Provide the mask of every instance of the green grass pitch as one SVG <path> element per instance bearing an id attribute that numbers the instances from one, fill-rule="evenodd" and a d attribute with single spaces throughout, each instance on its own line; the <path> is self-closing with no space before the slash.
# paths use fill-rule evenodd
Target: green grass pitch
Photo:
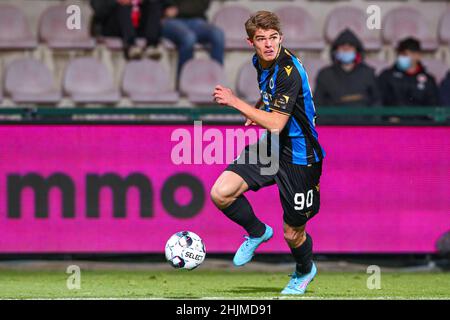
<path id="1" fill-rule="evenodd" d="M 279 293 L 290 279 L 286 273 L 275 272 L 267 273 L 261 272 L 213 271 L 197 269 L 193 271 L 176 270 L 166 271 L 111 271 L 107 270 L 81 271 L 81 289 L 69 290 L 66 285 L 69 275 L 64 271 L 42 271 L 0 270 L 0 299 L 28 299 L 33 298 L 56 299 L 64 298 L 137 299 L 288 299 Z M 322 272 L 318 273 L 305 295 L 294 299 L 450 299 L 450 273 L 441 272 L 437 273 L 381 273 L 381 289 L 367 289 L 367 279 L 370 275 L 365 273 L 345 272 Z"/>

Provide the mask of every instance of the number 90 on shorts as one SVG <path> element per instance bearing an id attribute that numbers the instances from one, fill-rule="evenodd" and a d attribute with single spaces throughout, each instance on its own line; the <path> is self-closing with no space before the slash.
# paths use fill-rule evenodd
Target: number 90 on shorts
<path id="1" fill-rule="evenodd" d="M 313 198 L 314 196 L 313 189 L 306 191 L 306 195 L 305 197 L 305 193 L 296 193 L 294 196 L 294 209 L 298 211 L 301 211 L 308 208 L 312 207 L 313 203 Z"/>

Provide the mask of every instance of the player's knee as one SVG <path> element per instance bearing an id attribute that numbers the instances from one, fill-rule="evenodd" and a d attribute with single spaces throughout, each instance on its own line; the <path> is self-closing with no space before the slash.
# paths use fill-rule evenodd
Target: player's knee
<path id="1" fill-rule="evenodd" d="M 224 187 L 219 185 L 214 185 L 212 189 L 211 188 L 210 196 L 215 205 L 220 209 L 222 209 L 226 207 L 232 202 L 232 198 Z"/>
<path id="2" fill-rule="evenodd" d="M 292 248 L 296 248 L 302 245 L 303 243 L 306 239 L 306 234 L 304 231 L 300 232 L 293 230 L 288 230 L 284 232 L 284 238 L 288 245 Z"/>

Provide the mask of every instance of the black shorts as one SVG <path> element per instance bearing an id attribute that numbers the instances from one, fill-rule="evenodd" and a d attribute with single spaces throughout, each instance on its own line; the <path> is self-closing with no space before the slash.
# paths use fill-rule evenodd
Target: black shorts
<path id="1" fill-rule="evenodd" d="M 302 226 L 311 218 L 318 213 L 320 206 L 320 179 L 322 171 L 322 161 L 307 165 L 302 165 L 294 164 L 282 159 L 279 160 L 279 168 L 276 174 L 266 175 L 261 174 L 261 170 L 264 166 L 258 161 L 250 164 L 248 160 L 243 164 L 238 164 L 237 159 L 227 167 L 225 171 L 232 171 L 242 177 L 244 181 L 248 184 L 249 190 L 256 191 L 263 187 L 269 186 L 276 183 L 279 190 L 279 194 L 282 206 L 284 212 L 283 217 L 284 222 L 293 227 Z M 242 152 L 239 158 L 244 157 L 249 160 L 249 145 Z"/>

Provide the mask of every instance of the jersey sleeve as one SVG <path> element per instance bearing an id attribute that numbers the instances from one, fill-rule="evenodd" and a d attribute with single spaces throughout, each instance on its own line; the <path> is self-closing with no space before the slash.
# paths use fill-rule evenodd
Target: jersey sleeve
<path id="1" fill-rule="evenodd" d="M 288 64 L 284 66 L 280 66 L 280 68 L 277 75 L 275 91 L 271 104 L 270 103 L 269 108 L 273 111 L 279 112 L 288 115 L 290 115 L 293 111 L 297 98 L 302 87 L 302 80 L 300 74 L 296 68 L 293 64 Z"/>

